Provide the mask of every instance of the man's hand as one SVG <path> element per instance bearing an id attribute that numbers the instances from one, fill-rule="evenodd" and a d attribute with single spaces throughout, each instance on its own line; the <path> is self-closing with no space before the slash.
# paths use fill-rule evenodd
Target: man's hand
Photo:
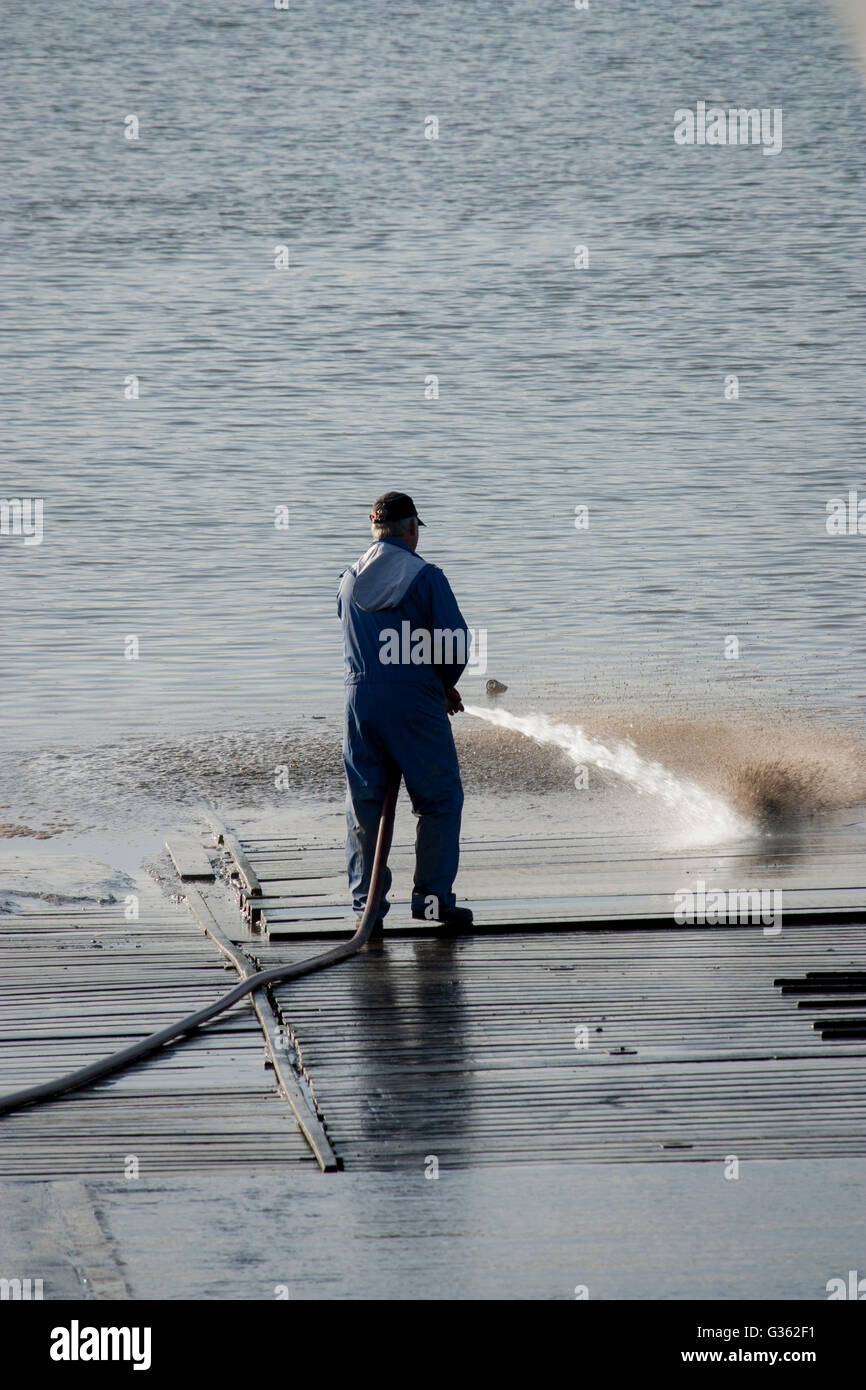
<path id="1" fill-rule="evenodd" d="M 458 711 L 464 711 L 464 706 L 461 697 L 456 688 L 452 687 L 445 691 L 449 716 L 453 717 Z"/>

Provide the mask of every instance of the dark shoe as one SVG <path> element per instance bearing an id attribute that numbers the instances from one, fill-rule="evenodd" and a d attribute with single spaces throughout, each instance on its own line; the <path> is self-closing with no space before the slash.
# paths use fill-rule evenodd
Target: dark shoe
<path id="1" fill-rule="evenodd" d="M 428 918 L 424 910 L 413 909 L 412 918 L 418 920 L 439 921 L 447 931 L 458 932 L 469 930 L 473 923 L 473 914 L 469 908 L 455 907 L 444 910 L 437 918 Z"/>
<path id="2" fill-rule="evenodd" d="M 446 931 L 457 933 L 468 931 L 473 925 L 473 913 L 469 908 L 456 907 L 448 909 L 442 914 L 441 922 Z"/>

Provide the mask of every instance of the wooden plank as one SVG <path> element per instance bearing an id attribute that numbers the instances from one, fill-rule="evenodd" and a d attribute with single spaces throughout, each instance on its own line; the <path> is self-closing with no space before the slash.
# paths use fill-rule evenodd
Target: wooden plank
<path id="1" fill-rule="evenodd" d="M 214 870 L 209 857 L 202 846 L 193 839 L 174 836 L 171 841 L 164 842 L 181 880 L 203 879 L 212 881 L 214 877 Z"/>
<path id="2" fill-rule="evenodd" d="M 208 810 L 206 817 L 216 836 L 218 843 L 224 845 L 231 856 L 237 873 L 248 895 L 253 898 L 261 896 L 261 885 L 243 847 L 238 838 L 222 821 L 214 811 Z"/>
<path id="3" fill-rule="evenodd" d="M 623 899 L 620 906 L 601 910 L 597 903 L 575 905 L 519 903 L 473 906 L 476 913 L 472 928 L 460 934 L 460 939 L 485 935 L 558 932 L 647 931 L 662 929 L 678 934 L 696 930 L 694 924 L 684 924 L 661 912 L 631 913 L 632 904 Z M 271 940 L 350 936 L 357 926 L 354 916 L 336 908 L 307 906 L 264 913 L 262 919 Z M 803 907 L 789 909 L 783 914 L 781 936 L 793 925 L 858 925 L 866 922 L 866 911 L 860 908 L 835 910 Z M 406 912 L 392 909 L 385 920 L 385 935 L 390 937 L 448 936 L 441 924 L 416 921 Z M 764 934 L 761 924 L 750 922 L 708 923 L 697 929 L 717 937 L 729 933 Z"/>

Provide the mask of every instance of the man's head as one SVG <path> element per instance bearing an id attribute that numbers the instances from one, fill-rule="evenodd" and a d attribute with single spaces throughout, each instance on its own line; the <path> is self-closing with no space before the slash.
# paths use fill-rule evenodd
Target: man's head
<path id="1" fill-rule="evenodd" d="M 417 515 L 414 502 L 407 494 L 390 491 L 376 499 L 370 513 L 371 528 L 374 538 L 378 540 L 390 536 L 400 539 L 414 551 L 417 546 L 419 538 L 419 526 L 424 524 Z"/>

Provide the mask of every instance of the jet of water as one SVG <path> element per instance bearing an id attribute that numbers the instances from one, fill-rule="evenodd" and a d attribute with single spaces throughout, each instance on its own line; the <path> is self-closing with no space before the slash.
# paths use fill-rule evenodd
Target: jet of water
<path id="1" fill-rule="evenodd" d="M 466 704 L 465 712 L 497 726 L 514 730 L 537 742 L 561 747 L 579 768 L 590 764 L 616 775 L 626 781 L 639 793 L 658 797 L 674 811 L 690 838 L 705 843 L 738 838 L 747 834 L 752 828 L 723 798 L 705 790 L 696 783 L 676 776 L 659 763 L 642 758 L 630 743 L 617 742 L 609 746 L 590 736 L 578 726 L 556 722 L 544 715 L 515 716 L 502 709 L 493 710 Z"/>

